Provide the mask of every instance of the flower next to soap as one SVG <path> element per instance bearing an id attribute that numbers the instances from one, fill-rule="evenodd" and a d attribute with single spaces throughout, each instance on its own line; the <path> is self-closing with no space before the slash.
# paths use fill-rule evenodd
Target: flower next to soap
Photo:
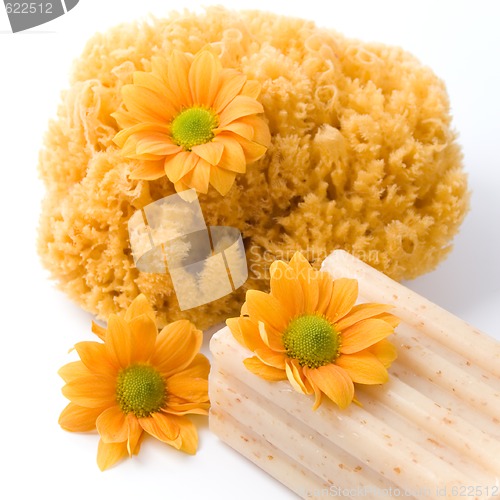
<path id="1" fill-rule="evenodd" d="M 152 58 L 152 72 L 134 72 L 133 83 L 122 87 L 123 107 L 112 115 L 122 129 L 114 138 L 114 142 L 121 148 L 125 157 L 141 161 L 131 174 L 133 178 L 149 180 L 157 179 L 166 175 L 178 191 L 192 188 L 201 193 L 207 193 L 210 183 L 220 194 L 225 195 L 233 184 L 237 174 L 245 173 L 247 164 L 254 162 L 263 156 L 270 144 L 270 134 L 267 124 L 259 115 L 264 111 L 261 103 L 257 101 L 260 91 L 260 84 L 234 69 L 223 68 L 219 59 L 210 50 L 202 50 L 196 56 L 176 51 L 167 59 L 156 57 Z"/>
<path id="2" fill-rule="evenodd" d="M 396 357 L 395 347 L 386 339 L 392 333 L 399 322 L 398 318 L 388 312 L 393 306 L 373 303 L 355 305 L 358 294 L 358 280 L 345 278 L 333 280 L 329 274 L 315 270 L 301 253 L 296 253 L 289 263 L 275 260 L 270 269 L 270 294 L 254 290 L 248 290 L 240 318 L 227 319 L 227 324 L 235 337 L 241 344 L 254 352 L 255 356 L 243 361 L 248 370 L 269 381 L 288 380 L 295 390 L 304 394 L 315 394 L 314 409 L 318 409 L 324 394 L 341 408 L 347 407 L 354 399 L 354 384 L 384 384 L 388 379 L 387 369 Z"/>
<path id="3" fill-rule="evenodd" d="M 207 358 L 198 352 L 202 342 L 202 332 L 198 330 L 187 320 L 180 320 L 170 324 L 158 333 L 154 311 L 144 295 L 140 295 L 131 304 L 124 317 L 111 314 L 107 329 L 94 324 L 93 331 L 103 342 L 86 341 L 74 345 L 81 360 L 64 365 L 58 372 L 66 383 L 61 392 L 71 401 L 60 415 L 59 422 L 64 429 L 75 432 L 97 430 L 100 436 L 97 458 L 99 467 L 104 470 L 123 458 L 138 453 L 145 433 L 189 454 L 196 453 L 198 440 L 197 429 L 185 414 L 207 414 L 209 406 L 208 389 L 208 375 L 210 367 Z"/>

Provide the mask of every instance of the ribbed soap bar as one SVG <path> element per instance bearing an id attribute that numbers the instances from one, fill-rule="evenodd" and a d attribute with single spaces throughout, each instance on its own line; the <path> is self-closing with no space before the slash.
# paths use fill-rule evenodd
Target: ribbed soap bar
<path id="1" fill-rule="evenodd" d="M 303 498 L 324 498 L 330 496 L 377 498 L 392 498 L 396 496 L 419 499 L 465 498 L 482 500 L 500 497 L 500 343 L 343 251 L 336 251 L 323 262 L 322 270 L 330 273 L 334 279 L 344 277 L 358 279 L 360 302 L 390 303 L 396 307 L 390 311 L 403 320 L 390 340 L 397 346 L 398 357 L 389 370 L 391 380 L 382 386 L 356 386 L 356 396 L 363 406 L 353 404 L 343 411 L 326 399 L 316 411 L 312 410 L 314 396 L 305 396 L 294 391 L 288 381 L 268 382 L 249 372 L 242 361 L 253 355 L 235 340 L 227 327 L 214 334 L 210 345 L 213 361 L 210 377 L 210 428 L 224 441 L 284 484 Z"/>

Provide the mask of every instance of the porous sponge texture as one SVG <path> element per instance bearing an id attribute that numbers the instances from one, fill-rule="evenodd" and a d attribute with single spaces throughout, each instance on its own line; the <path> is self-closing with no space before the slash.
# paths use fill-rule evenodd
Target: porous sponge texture
<path id="1" fill-rule="evenodd" d="M 51 121 L 40 158 L 40 171 L 47 190 L 40 221 L 39 254 L 61 288 L 83 307 L 105 320 L 110 314 L 125 309 L 141 291 L 154 303 L 161 325 L 185 317 L 203 329 L 239 312 L 247 288 L 267 289 L 269 264 L 276 258 L 289 259 L 295 250 L 301 250 L 317 265 L 334 249 L 343 248 L 395 279 L 413 278 L 434 268 L 450 250 L 450 243 L 467 211 L 469 198 L 460 149 L 452 130 L 446 89 L 434 73 L 402 49 L 347 39 L 336 32 L 316 27 L 313 22 L 260 12 L 236 12 L 211 7 L 204 14 L 174 13 L 167 18 L 122 25 L 92 38 L 74 67 L 70 89 L 64 92 L 56 120 Z M 133 264 L 126 222 L 135 211 L 176 191 L 166 178 L 151 182 L 132 180 L 128 177 L 138 160 L 124 159 L 112 140 L 119 128 L 111 115 L 121 104 L 121 86 L 131 83 L 134 70 L 150 71 L 152 56 L 169 57 L 173 49 L 195 53 L 210 44 L 226 67 L 234 67 L 262 83 L 261 100 L 272 135 L 272 144 L 264 158 L 249 166 L 224 198 L 213 189 L 199 198 L 207 224 L 237 227 L 243 234 L 250 274 L 246 285 L 230 295 L 209 304 L 180 312 L 169 274 L 140 273 Z"/>

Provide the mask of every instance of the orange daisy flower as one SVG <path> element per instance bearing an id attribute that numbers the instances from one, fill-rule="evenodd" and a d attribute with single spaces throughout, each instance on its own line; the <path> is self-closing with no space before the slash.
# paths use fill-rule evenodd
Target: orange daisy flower
<path id="1" fill-rule="evenodd" d="M 93 323 L 93 330 L 103 342 L 80 342 L 74 346 L 81 359 L 61 367 L 59 373 L 66 383 L 61 392 L 71 401 L 61 414 L 59 420 L 60 425 L 68 431 L 79 432 L 97 429 L 100 436 L 97 459 L 100 469 L 104 470 L 123 458 L 138 453 L 144 432 L 176 448 L 191 454 L 196 453 L 198 438 L 195 426 L 185 415 L 190 414 L 207 415 L 209 406 L 208 391 L 208 375 L 210 366 L 206 357 L 198 353 L 202 342 L 202 333 L 186 320 L 177 321 L 167 326 L 158 334 L 154 311 L 144 295 L 140 295 L 132 303 L 123 318 L 111 314 L 107 330 Z"/>
<path id="2" fill-rule="evenodd" d="M 131 177 L 139 179 L 154 180 L 166 175 L 178 192 L 192 187 L 200 193 L 206 193 L 210 183 L 220 194 L 225 195 L 231 187 L 237 174 L 246 172 L 246 164 L 256 161 L 264 155 L 270 143 L 270 132 L 264 120 L 256 115 L 263 113 L 263 106 L 256 100 L 260 92 L 260 83 L 247 80 L 246 76 L 233 69 L 222 68 L 220 60 L 208 50 L 203 50 L 193 58 L 190 54 L 174 51 L 169 61 L 157 57 L 152 59 L 152 72 L 135 72 L 133 78 L 133 84 L 123 86 L 122 95 L 125 109 L 112 114 L 122 129 L 113 140 L 128 158 L 142 160 L 141 165 L 132 172 Z"/>
<path id="3" fill-rule="evenodd" d="M 244 362 L 247 369 L 266 380 L 274 381 L 287 379 L 295 390 L 304 394 L 316 394 L 313 409 L 319 408 L 323 393 L 341 408 L 347 407 L 354 400 L 354 384 L 382 384 L 388 381 L 387 369 L 396 357 L 395 347 L 385 338 L 392 333 L 399 322 L 398 318 L 388 312 L 392 306 L 373 303 L 355 305 L 358 294 L 357 280 L 344 278 L 335 280 L 327 273 L 316 271 L 300 253 L 295 253 L 289 264 L 277 260 L 270 267 L 270 294 L 254 290 L 247 291 L 241 317 L 227 320 L 227 324 L 235 338 L 244 346 L 255 353 L 255 357 L 247 358 Z"/>

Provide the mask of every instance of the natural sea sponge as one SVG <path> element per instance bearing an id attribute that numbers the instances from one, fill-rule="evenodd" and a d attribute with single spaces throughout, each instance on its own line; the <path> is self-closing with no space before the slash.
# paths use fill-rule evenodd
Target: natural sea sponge
<path id="1" fill-rule="evenodd" d="M 51 122 L 40 157 L 40 171 L 47 190 L 40 223 L 39 254 L 61 288 L 83 307 L 105 320 L 109 314 L 126 308 L 141 291 L 155 305 L 161 325 L 183 316 L 203 329 L 238 313 L 246 288 L 267 289 L 269 264 L 276 258 L 288 259 L 299 249 L 317 264 L 334 249 L 343 248 L 395 279 L 413 278 L 434 268 L 450 250 L 450 244 L 468 208 L 468 193 L 461 152 L 450 124 L 449 104 L 444 84 L 431 71 L 402 49 L 347 39 L 337 33 L 316 27 L 313 22 L 260 12 L 234 12 L 210 7 L 205 14 L 175 13 L 168 18 L 122 25 L 92 38 L 74 67 L 70 88 L 64 92 L 57 119 Z M 112 140 L 119 127 L 111 115 L 121 104 L 121 86 L 131 83 L 134 70 L 150 71 L 152 56 L 168 57 L 174 49 L 195 53 L 210 44 L 226 67 L 233 67 L 263 84 L 260 97 L 272 135 L 272 144 L 264 158 L 247 167 L 224 198 L 213 189 L 199 199 L 208 225 L 236 226 L 243 234 L 250 274 L 246 285 L 230 295 L 209 304 L 180 312 L 169 274 L 140 273 L 133 264 L 126 222 L 135 211 L 176 191 L 166 178 L 151 182 L 131 180 L 129 174 L 138 161 L 125 159 Z"/>

